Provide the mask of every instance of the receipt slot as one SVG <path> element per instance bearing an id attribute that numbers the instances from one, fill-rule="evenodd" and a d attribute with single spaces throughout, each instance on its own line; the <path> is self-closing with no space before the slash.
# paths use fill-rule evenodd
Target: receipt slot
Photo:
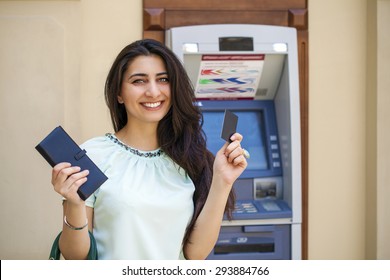
<path id="1" fill-rule="evenodd" d="M 203 25 L 172 28 L 166 32 L 166 43 L 182 61 L 194 87 L 198 105 L 201 109 L 204 120 L 203 128 L 207 138 L 207 147 L 215 154 L 224 143 L 220 137 L 222 120 L 225 109 L 230 110 L 239 116 L 237 129 L 244 137 L 242 145 L 250 154 L 247 168 L 233 186 L 237 197 L 236 207 L 231 221 L 224 218 L 217 243 L 207 259 L 301 259 L 301 153 L 297 36 L 295 28 L 257 25 L 240 25 L 225 24 L 221 25 Z"/>

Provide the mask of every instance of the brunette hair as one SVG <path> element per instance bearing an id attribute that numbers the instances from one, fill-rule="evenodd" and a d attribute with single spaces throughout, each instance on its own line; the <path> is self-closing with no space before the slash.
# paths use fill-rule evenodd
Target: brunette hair
<path id="1" fill-rule="evenodd" d="M 112 123 L 116 133 L 127 124 L 127 114 L 124 105 L 119 103 L 117 98 L 120 94 L 123 77 L 130 63 L 137 57 L 141 55 L 147 56 L 154 55 L 161 57 L 165 64 L 170 85 L 172 105 L 165 117 L 159 122 L 158 129 L 158 141 L 161 148 L 171 159 L 184 169 L 195 185 L 195 190 L 193 198 L 194 206 L 194 214 L 188 226 L 182 243 L 185 244 L 189 241 L 189 236 L 204 205 L 208 195 L 212 179 L 214 157 L 210 151 L 206 148 L 206 137 L 202 129 L 203 117 L 201 112 L 198 107 L 194 105 L 195 97 L 193 88 L 190 80 L 181 62 L 172 51 L 158 41 L 147 39 L 143 39 L 135 42 L 127 46 L 119 53 L 110 70 L 105 85 L 105 97 L 106 103 L 110 111 Z M 234 205 L 234 192 L 231 191 L 225 210 L 225 212 L 230 220 Z"/>

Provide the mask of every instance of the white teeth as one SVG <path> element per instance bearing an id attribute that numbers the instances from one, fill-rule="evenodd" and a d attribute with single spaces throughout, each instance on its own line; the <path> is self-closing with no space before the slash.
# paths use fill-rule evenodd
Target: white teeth
<path id="1" fill-rule="evenodd" d="M 161 106 L 161 102 L 155 102 L 153 103 L 144 103 L 142 104 L 146 107 L 155 108 L 159 106 L 160 104 Z"/>

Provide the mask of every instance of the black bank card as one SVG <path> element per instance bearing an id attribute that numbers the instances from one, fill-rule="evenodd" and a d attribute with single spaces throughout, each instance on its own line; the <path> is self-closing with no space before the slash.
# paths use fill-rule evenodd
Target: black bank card
<path id="1" fill-rule="evenodd" d="M 238 116 L 236 115 L 232 112 L 228 110 L 225 110 L 224 118 L 223 123 L 221 135 L 221 138 L 227 141 L 227 142 L 231 142 L 230 137 L 236 132 L 238 120 Z"/>

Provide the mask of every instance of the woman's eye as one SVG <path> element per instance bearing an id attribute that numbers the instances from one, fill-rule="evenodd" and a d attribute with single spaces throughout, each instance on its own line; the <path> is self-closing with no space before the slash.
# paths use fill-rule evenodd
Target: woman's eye
<path id="1" fill-rule="evenodd" d="M 163 83 L 169 83 L 169 79 L 166 77 L 162 78 L 160 78 L 159 81 Z"/>
<path id="2" fill-rule="evenodd" d="M 142 84 L 146 82 L 147 81 L 140 79 L 136 79 L 138 80 L 135 80 L 131 83 L 136 84 Z"/>

